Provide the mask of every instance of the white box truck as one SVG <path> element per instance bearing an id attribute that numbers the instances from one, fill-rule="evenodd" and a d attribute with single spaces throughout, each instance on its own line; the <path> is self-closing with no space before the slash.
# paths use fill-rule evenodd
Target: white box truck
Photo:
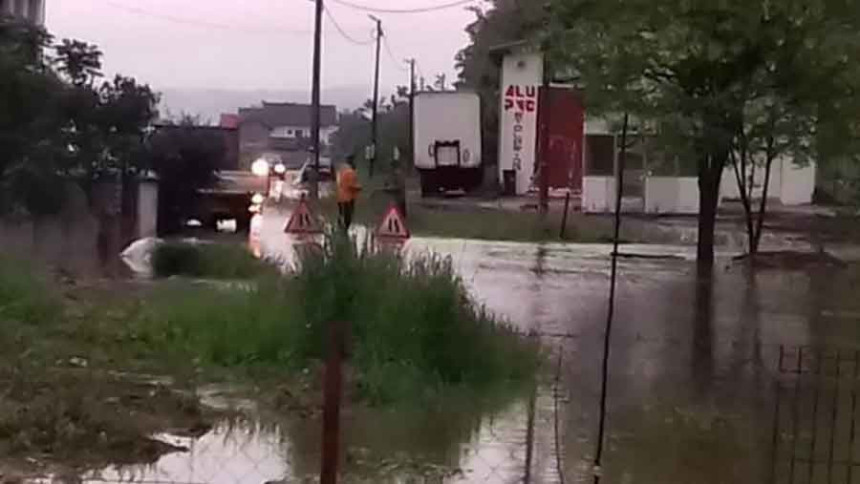
<path id="1" fill-rule="evenodd" d="M 453 190 L 470 190 L 481 184 L 482 172 L 481 116 L 480 98 L 477 93 L 469 91 L 420 92 L 415 96 L 414 149 L 414 161 L 421 178 L 422 196 L 430 196 Z"/>

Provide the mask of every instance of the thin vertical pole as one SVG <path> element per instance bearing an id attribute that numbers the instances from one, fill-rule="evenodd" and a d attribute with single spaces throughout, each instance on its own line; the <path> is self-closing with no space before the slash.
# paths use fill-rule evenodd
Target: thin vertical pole
<path id="1" fill-rule="evenodd" d="M 372 178 L 374 174 L 374 168 L 378 155 L 378 115 L 379 93 L 380 63 L 380 58 L 382 37 L 383 33 L 381 20 L 371 15 L 370 18 L 376 22 L 376 48 L 375 69 L 372 112 L 371 143 L 372 148 L 371 157 L 369 161 L 369 174 Z"/>
<path id="2" fill-rule="evenodd" d="M 855 351 L 854 360 L 853 379 L 851 383 L 851 407 L 850 428 L 847 463 L 846 483 L 851 484 L 854 464 L 854 451 L 856 431 L 856 418 L 857 398 L 856 391 L 854 388 L 858 375 L 858 364 L 860 364 L 860 351 Z"/>
<path id="3" fill-rule="evenodd" d="M 834 459 L 834 450 L 836 435 L 836 425 L 838 416 L 839 394 L 841 358 L 841 353 L 837 348 L 835 360 L 836 370 L 834 387 L 833 404 L 831 415 L 831 433 L 829 447 L 828 451 L 827 482 L 830 483 L 832 478 Z"/>
<path id="4" fill-rule="evenodd" d="M 531 471 L 532 471 L 534 456 L 534 441 L 535 431 L 536 409 L 537 387 L 533 386 L 527 409 L 527 425 L 526 446 L 525 467 L 523 483 L 526 484 L 530 484 L 532 479 Z"/>
<path id="5" fill-rule="evenodd" d="M 321 45 L 323 5 L 323 0 L 316 0 L 314 41 L 312 87 L 311 132 L 313 156 L 313 169 L 311 174 L 310 195 L 313 201 L 318 200 L 319 196 L 320 149 L 321 104 L 320 98 L 321 68 Z"/>
<path id="6" fill-rule="evenodd" d="M 337 484 L 340 444 L 340 410 L 342 394 L 342 364 L 345 351 L 344 344 L 344 323 L 332 322 L 329 327 L 328 352 L 324 380 L 323 435 L 322 441 L 321 484 Z"/>
<path id="7" fill-rule="evenodd" d="M 797 377 L 795 381 L 793 392 L 792 411 L 791 450 L 791 454 L 788 484 L 793 484 L 794 480 L 794 475 L 797 458 L 796 451 L 799 429 L 799 408 L 800 388 L 802 376 L 803 347 L 798 347 L 797 370 Z M 812 459 L 810 456 L 810 470 L 813 468 L 812 463 Z M 813 425 L 813 432 L 815 430 Z"/>
<path id="8" fill-rule="evenodd" d="M 809 458 L 810 463 L 808 475 L 808 482 L 813 482 L 814 472 L 815 450 L 816 446 L 817 434 L 818 410 L 819 406 L 821 383 L 818 377 L 821 373 L 822 363 L 821 354 L 820 352 L 816 355 L 814 355 L 816 360 L 816 376 L 813 411 L 811 430 L 812 433 L 811 438 Z"/>
<path id="9" fill-rule="evenodd" d="M 781 383 L 777 381 L 775 389 L 775 406 L 773 422 L 772 447 L 771 455 L 772 459 L 771 472 L 769 482 L 771 484 L 776 484 L 776 479 L 778 462 L 779 430 L 779 417 L 780 409 L 781 387 Z M 780 354 L 782 357 L 782 347 L 780 347 Z"/>
<path id="10" fill-rule="evenodd" d="M 550 83 L 549 64 L 546 53 L 544 53 L 543 78 L 542 87 L 539 96 L 539 120 L 540 138 L 537 151 L 539 155 L 538 164 L 539 190 L 539 202 L 540 212 L 542 216 L 547 215 L 549 208 L 549 169 L 550 121 L 551 117 L 550 94 Z"/>
<path id="11" fill-rule="evenodd" d="M 599 420 L 597 450 L 595 454 L 594 467 L 594 484 L 599 484 L 602 476 L 602 461 L 604 446 L 607 408 L 610 350 L 611 338 L 614 314 L 617 278 L 617 268 L 621 222 L 621 202 L 623 194 L 623 181 L 626 164 L 627 150 L 627 137 L 629 126 L 629 114 L 625 112 L 622 133 L 622 144 L 619 163 L 618 184 L 616 195 L 614 238 L 612 257 L 610 291 L 606 325 L 604 337 Z"/>
<path id="12" fill-rule="evenodd" d="M 564 240 L 566 233 L 566 227 L 568 219 L 569 206 L 570 202 L 571 195 L 569 190 L 565 198 L 564 209 L 564 213 L 563 211 L 560 233 L 560 239 Z"/>

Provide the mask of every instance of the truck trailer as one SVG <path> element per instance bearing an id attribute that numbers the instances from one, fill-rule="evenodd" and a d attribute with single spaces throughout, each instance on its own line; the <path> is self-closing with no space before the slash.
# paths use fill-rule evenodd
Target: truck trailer
<path id="1" fill-rule="evenodd" d="M 420 92 L 415 96 L 414 141 L 414 162 L 420 176 L 422 196 L 433 196 L 456 190 L 468 191 L 480 185 L 482 178 L 481 110 L 479 94 L 469 91 Z"/>

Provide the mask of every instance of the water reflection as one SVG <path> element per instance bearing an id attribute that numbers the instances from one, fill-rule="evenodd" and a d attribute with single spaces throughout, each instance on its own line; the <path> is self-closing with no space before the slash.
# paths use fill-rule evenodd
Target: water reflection
<path id="1" fill-rule="evenodd" d="M 625 259 L 620 262 L 616 324 L 612 349 L 607 453 L 605 459 L 606 482 L 658 482 L 662 484 L 762 482 L 767 470 L 775 372 L 779 345 L 854 346 L 860 337 L 860 301 L 854 269 L 772 270 L 752 274 L 725 259 L 704 280 L 694 269 L 692 248 L 627 245 L 624 252 L 677 256 L 681 259 Z M 516 396 L 492 408 L 475 409 L 473 401 L 408 414 L 364 411 L 346 415 L 346 476 L 353 482 L 487 482 L 523 482 L 527 452 L 531 452 L 530 482 L 557 483 L 559 458 L 566 482 L 588 481 L 595 436 L 610 246 L 596 245 L 525 244 L 418 238 L 408 242 L 407 251 L 433 250 L 450 256 L 470 290 L 480 302 L 522 329 L 571 336 L 545 339 L 546 346 L 564 354 L 559 412 L 555 411 L 551 385 L 540 385 L 533 419 L 529 418 L 529 395 Z M 318 473 L 319 422 L 298 420 L 281 423 L 258 432 L 219 429 L 190 446 L 191 453 L 170 455 L 139 475 L 182 482 L 261 482 L 276 480 L 300 481 Z M 292 257 L 294 243 L 282 231 L 288 213 L 267 213 L 259 228 L 258 244 L 263 255 L 285 259 Z M 561 455 L 556 452 L 554 422 L 560 421 Z M 526 445 L 532 420 L 532 447 Z"/>

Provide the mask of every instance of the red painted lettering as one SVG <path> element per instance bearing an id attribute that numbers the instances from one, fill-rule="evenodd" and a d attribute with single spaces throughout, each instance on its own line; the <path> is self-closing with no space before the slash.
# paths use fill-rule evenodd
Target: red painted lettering
<path id="1" fill-rule="evenodd" d="M 537 94 L 537 91 L 535 86 L 527 86 L 526 89 L 526 96 L 530 98 L 535 98 Z"/>
<path id="2" fill-rule="evenodd" d="M 528 100 L 526 103 L 526 109 L 524 109 L 528 112 L 534 112 L 536 109 L 536 102 L 533 100 Z"/>
<path id="3" fill-rule="evenodd" d="M 514 108 L 514 100 L 509 98 L 506 98 L 504 104 L 504 111 L 508 111 Z"/>
<path id="4" fill-rule="evenodd" d="M 516 95 L 516 89 L 514 85 L 511 85 L 507 88 L 506 93 L 506 97 L 515 97 Z"/>

